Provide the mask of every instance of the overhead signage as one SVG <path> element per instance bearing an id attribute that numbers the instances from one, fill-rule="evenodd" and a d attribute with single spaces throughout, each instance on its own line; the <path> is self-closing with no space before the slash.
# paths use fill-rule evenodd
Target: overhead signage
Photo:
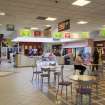
<path id="1" fill-rule="evenodd" d="M 70 20 L 69 19 L 64 21 L 63 21 L 59 23 L 58 24 L 58 32 L 64 31 L 70 29 Z"/>
<path id="2" fill-rule="evenodd" d="M 15 26 L 12 24 L 7 24 L 6 27 L 7 31 L 14 31 L 15 30 Z"/>
<path id="3" fill-rule="evenodd" d="M 41 36 L 42 32 L 41 34 L 41 31 L 34 31 L 33 34 L 36 38 L 36 36 Z"/>
<path id="4" fill-rule="evenodd" d="M 27 37 L 31 36 L 32 32 L 30 29 L 21 29 L 20 32 L 20 36 L 22 36 L 25 37 L 23 36 Z"/>
<path id="5" fill-rule="evenodd" d="M 63 36 L 64 35 L 60 32 L 57 32 L 53 34 L 53 39 L 56 40 L 60 40 Z"/>
<path id="6" fill-rule="evenodd" d="M 105 37 L 105 28 L 102 28 L 100 31 L 100 35 L 103 37 Z"/>
<path id="7" fill-rule="evenodd" d="M 81 34 L 80 32 L 81 38 L 89 38 L 89 32 L 81 32 Z"/>
<path id="8" fill-rule="evenodd" d="M 70 32 L 64 32 L 64 38 L 71 38 Z"/>
<path id="9" fill-rule="evenodd" d="M 104 41 L 95 41 L 94 44 L 95 47 L 104 47 Z"/>

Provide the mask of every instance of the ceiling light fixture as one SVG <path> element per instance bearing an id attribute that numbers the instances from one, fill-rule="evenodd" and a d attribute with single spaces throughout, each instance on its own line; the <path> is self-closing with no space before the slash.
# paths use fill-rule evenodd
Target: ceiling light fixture
<path id="1" fill-rule="evenodd" d="M 49 17 L 44 20 L 52 21 L 55 21 L 57 19 L 55 18 Z"/>
<path id="2" fill-rule="evenodd" d="M 0 24 L 1 27 L 3 25 L 1 24 Z"/>
<path id="3" fill-rule="evenodd" d="M 31 30 L 38 30 L 40 28 L 35 27 L 31 27 Z"/>
<path id="4" fill-rule="evenodd" d="M 7 14 L 3 12 L 0 12 L 1 17 L 2 16 L 5 16 Z"/>
<path id="5" fill-rule="evenodd" d="M 90 3 L 92 2 L 88 0 L 76 0 L 76 1 L 71 4 L 73 5 L 80 6 L 84 6 L 89 4 Z"/>
<path id="6" fill-rule="evenodd" d="M 46 25 L 46 27 L 51 27 L 51 25 Z"/>
<path id="7" fill-rule="evenodd" d="M 85 21 L 81 21 L 77 22 L 77 24 L 87 24 L 89 22 Z"/>

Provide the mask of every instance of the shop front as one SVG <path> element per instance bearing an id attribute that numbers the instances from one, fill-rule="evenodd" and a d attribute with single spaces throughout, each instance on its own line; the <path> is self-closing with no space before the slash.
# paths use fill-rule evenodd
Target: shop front
<path id="1" fill-rule="evenodd" d="M 95 41 L 94 43 L 94 47 L 97 48 L 97 49 L 99 53 L 99 61 L 101 62 L 105 61 L 105 41 L 104 40 L 102 41 Z"/>
<path id="2" fill-rule="evenodd" d="M 65 64 L 73 64 L 73 62 L 76 57 L 79 53 L 81 53 L 83 60 L 84 58 L 85 63 L 89 63 L 90 61 L 90 59 L 92 55 L 92 46 L 90 44 L 89 40 L 80 40 L 82 41 L 74 42 L 64 43 L 63 46 L 63 53 L 62 53 L 64 57 L 65 61 Z"/>

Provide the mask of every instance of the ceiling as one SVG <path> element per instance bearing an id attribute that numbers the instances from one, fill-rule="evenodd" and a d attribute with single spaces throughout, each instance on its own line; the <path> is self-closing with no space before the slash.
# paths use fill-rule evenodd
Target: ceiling
<path id="1" fill-rule="evenodd" d="M 74 0 L 59 0 L 59 2 L 57 3 L 55 3 L 55 0 L 0 0 L 0 11 L 2 11 L 6 13 L 6 15 L 4 16 L 0 16 L 0 24 L 2 24 L 4 25 L 0 27 L 0 31 L 1 30 L 5 28 L 6 28 L 6 24 L 14 24 L 16 27 L 16 29 L 26 27 L 33 27 L 31 26 L 37 27 L 42 29 L 46 28 L 45 25 L 49 24 L 56 28 L 58 23 L 59 22 L 66 19 L 70 19 L 71 23 L 71 27 L 70 31 L 76 31 L 74 32 L 81 31 L 89 31 L 96 30 L 102 27 L 105 23 L 105 0 L 91 0 L 91 3 L 86 6 L 82 7 L 72 6 L 72 2 L 76 1 Z M 53 22 L 51 22 L 44 20 L 38 20 L 35 18 L 39 16 L 43 16 L 48 17 L 48 16 L 57 18 L 57 20 Z M 77 22 L 81 20 L 87 21 L 90 23 L 83 25 L 79 25 L 75 22 Z"/>

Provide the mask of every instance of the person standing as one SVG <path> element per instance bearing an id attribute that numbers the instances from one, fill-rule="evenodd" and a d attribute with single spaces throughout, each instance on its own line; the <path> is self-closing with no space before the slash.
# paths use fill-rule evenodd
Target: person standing
<path id="1" fill-rule="evenodd" d="M 94 69 L 98 70 L 99 58 L 99 54 L 97 50 L 97 48 L 95 48 L 93 54 L 93 62 L 92 71 L 96 70 Z"/>
<path id="2" fill-rule="evenodd" d="M 80 75 L 83 75 L 86 69 L 87 68 L 83 65 L 84 63 L 83 62 L 82 55 L 79 53 L 76 57 L 74 63 L 74 68 L 75 70 L 79 70 L 80 71 Z"/>

